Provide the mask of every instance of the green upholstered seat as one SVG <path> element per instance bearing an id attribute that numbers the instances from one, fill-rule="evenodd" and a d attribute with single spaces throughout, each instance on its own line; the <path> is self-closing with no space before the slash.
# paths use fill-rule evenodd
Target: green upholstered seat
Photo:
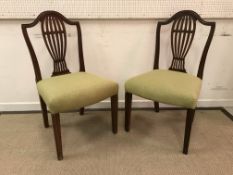
<path id="1" fill-rule="evenodd" d="M 40 95 L 43 99 L 49 108 L 50 112 L 55 113 L 63 112 L 84 107 L 84 106 L 93 104 L 105 99 L 118 93 L 118 84 L 110 80 L 102 78 L 92 74 L 84 72 L 78 72 L 76 73 L 66 74 L 64 75 L 53 77 L 39 81 L 37 84 L 38 91 Z"/>
<path id="2" fill-rule="evenodd" d="M 150 72 L 134 77 L 128 80 L 125 84 L 126 93 L 127 92 L 137 95 L 144 98 L 163 103 L 180 106 L 195 109 L 199 95 L 201 86 L 201 79 L 192 75 L 185 73 L 175 71 L 165 70 L 155 70 Z"/>

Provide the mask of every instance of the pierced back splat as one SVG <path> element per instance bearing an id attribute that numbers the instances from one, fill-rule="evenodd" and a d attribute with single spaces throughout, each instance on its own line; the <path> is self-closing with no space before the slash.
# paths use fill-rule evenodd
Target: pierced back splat
<path id="1" fill-rule="evenodd" d="M 183 72 L 186 72 L 185 67 L 185 58 L 189 50 L 193 40 L 195 34 L 196 26 L 196 19 L 194 18 L 190 15 L 184 15 L 174 20 L 174 21 L 172 25 L 171 34 L 171 46 L 173 57 L 172 63 L 169 69 L 172 70 Z"/>
<path id="2" fill-rule="evenodd" d="M 154 65 L 154 69 L 159 69 L 160 42 L 160 39 L 161 27 L 168 24 L 173 23 L 171 31 L 171 49 L 173 54 L 173 58 L 172 63 L 169 69 L 177 71 L 186 72 L 185 67 L 185 58 L 189 50 L 193 40 L 195 34 L 196 28 L 196 22 L 197 20 L 200 24 L 209 28 L 209 34 L 205 43 L 202 53 L 198 68 L 197 77 L 201 78 L 202 80 L 205 63 L 209 48 L 213 38 L 215 29 L 215 22 L 212 22 L 206 21 L 200 17 L 197 13 L 191 10 L 183 10 L 178 12 L 165 21 L 159 21 L 157 25 L 156 34 L 155 54 Z"/>
<path id="3" fill-rule="evenodd" d="M 50 14 L 41 19 L 41 27 L 43 39 L 48 50 L 53 60 L 54 69 L 53 70 L 52 76 L 60 75 L 70 73 L 70 72 L 67 67 L 65 60 L 67 44 L 67 37 L 65 25 L 63 19 L 56 15 Z"/>
<path id="4" fill-rule="evenodd" d="M 49 53 L 53 60 L 54 68 L 52 76 L 60 75 L 70 73 L 67 67 L 65 59 L 67 46 L 67 40 L 66 25 L 72 26 L 76 27 L 77 31 L 78 52 L 79 56 L 79 67 L 81 72 L 85 72 L 85 67 L 83 54 L 82 39 L 82 34 L 80 25 L 79 21 L 72 21 L 68 19 L 60 13 L 55 11 L 45 11 L 40 13 L 36 19 L 32 23 L 26 24 L 21 25 L 24 38 L 28 47 L 32 62 L 35 74 L 36 82 L 42 80 L 42 77 L 40 68 L 39 63 L 32 44 L 27 29 L 35 27 L 39 23 L 41 28 L 44 42 Z"/>

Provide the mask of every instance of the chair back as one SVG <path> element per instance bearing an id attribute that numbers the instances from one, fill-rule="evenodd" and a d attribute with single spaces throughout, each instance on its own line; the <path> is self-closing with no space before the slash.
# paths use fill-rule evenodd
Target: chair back
<path id="1" fill-rule="evenodd" d="M 73 25 L 76 26 L 77 30 L 78 40 L 78 48 L 80 68 L 80 71 L 85 71 L 85 69 L 83 55 L 82 41 L 81 30 L 80 25 L 78 21 L 76 22 L 71 21 L 58 12 L 54 11 L 43 11 L 32 23 L 28 24 L 22 24 L 22 32 L 29 50 L 33 65 L 36 77 L 36 82 L 42 79 L 41 73 L 37 57 L 36 55 L 30 39 L 28 33 L 27 29 L 35 27 L 38 23 L 40 23 L 43 40 L 50 55 L 53 61 L 53 71 L 52 76 L 62 75 L 65 74 L 70 73 L 65 60 L 67 47 L 67 34 L 65 24 L 69 25 Z"/>
<path id="2" fill-rule="evenodd" d="M 179 71 L 182 72 L 186 72 L 185 65 L 185 58 L 188 52 L 189 51 L 195 35 L 196 29 L 196 22 L 198 21 L 203 25 L 210 27 L 210 31 L 203 50 L 198 69 L 197 77 L 202 78 L 203 76 L 203 71 L 207 54 L 209 49 L 210 44 L 212 40 L 215 28 L 215 22 L 208 22 L 202 19 L 196 12 L 189 10 L 184 10 L 179 12 L 178 12 L 172 16 L 172 17 L 165 21 L 158 22 L 157 26 L 156 35 L 156 45 L 155 52 L 154 69 L 158 69 L 159 67 L 159 60 L 160 44 L 160 40 L 161 26 L 171 24 L 172 22 L 171 33 L 171 49 L 173 57 L 172 62 L 169 68 L 169 70 Z"/>

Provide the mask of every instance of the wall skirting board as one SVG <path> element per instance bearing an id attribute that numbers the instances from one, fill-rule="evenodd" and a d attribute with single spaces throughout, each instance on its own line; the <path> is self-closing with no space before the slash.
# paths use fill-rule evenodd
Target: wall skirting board
<path id="1" fill-rule="evenodd" d="M 9 111 L 36 111 L 41 110 L 39 102 L 10 102 L 8 103 L 0 103 L 0 112 Z M 198 102 L 198 107 L 233 107 L 233 99 L 200 99 Z M 151 101 L 147 100 L 133 100 L 133 105 L 131 105 L 135 108 L 149 108 L 153 107 L 153 103 Z M 93 109 L 103 109 L 110 108 L 110 101 L 108 100 L 104 100 L 106 101 L 103 101 L 94 105 L 89 106 L 86 108 Z M 119 108 L 124 108 L 124 100 L 119 100 Z M 174 106 L 162 104 L 160 104 L 160 107 L 174 107 Z"/>

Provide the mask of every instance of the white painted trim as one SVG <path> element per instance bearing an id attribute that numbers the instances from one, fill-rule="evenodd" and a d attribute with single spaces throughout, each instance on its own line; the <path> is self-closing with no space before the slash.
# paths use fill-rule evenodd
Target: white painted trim
<path id="1" fill-rule="evenodd" d="M 225 108 L 232 116 L 233 114 L 233 107 L 227 107 Z"/>
<path id="2" fill-rule="evenodd" d="M 201 107 L 233 107 L 233 99 L 201 99 L 198 101 L 198 105 L 196 106 Z"/>
<path id="3" fill-rule="evenodd" d="M 39 102 L 10 102 L 6 103 L 0 103 L 0 111 L 32 111 L 41 110 Z M 200 99 L 198 102 L 198 107 L 233 107 L 233 99 Z M 149 100 L 133 100 L 133 107 L 140 108 L 153 107 L 153 103 Z M 87 108 L 95 109 L 96 108 L 110 108 L 110 100 L 106 100 L 104 101 L 103 101 L 94 105 L 88 106 Z M 119 108 L 124 108 L 124 100 L 119 100 Z M 159 105 L 162 107 L 171 107 L 171 105 L 161 104 Z"/>
<path id="4" fill-rule="evenodd" d="M 0 111 L 32 111 L 41 110 L 39 102 L 10 102 L 6 103 L 0 103 Z"/>

